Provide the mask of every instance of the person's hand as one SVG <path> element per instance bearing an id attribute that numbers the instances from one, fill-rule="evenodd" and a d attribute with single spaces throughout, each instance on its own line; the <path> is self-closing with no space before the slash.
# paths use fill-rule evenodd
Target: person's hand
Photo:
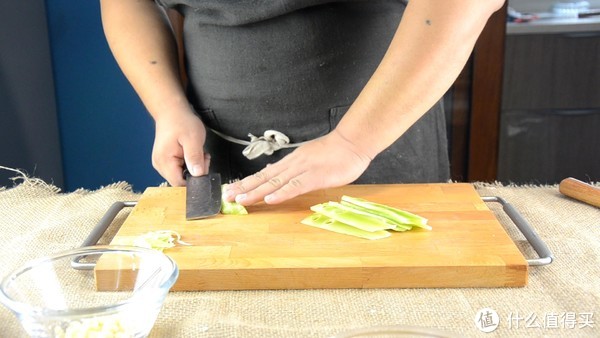
<path id="1" fill-rule="evenodd" d="M 173 186 L 181 186 L 185 185 L 185 179 L 183 175 L 184 164 L 192 176 L 198 176 L 208 173 L 210 158 L 209 154 L 205 154 L 203 148 L 206 136 L 206 130 L 200 119 L 199 119 L 191 109 L 183 111 L 176 111 L 155 120 L 156 124 L 155 137 L 152 154 L 152 162 L 154 167 L 159 173 L 164 178 Z"/>
<path id="2" fill-rule="evenodd" d="M 315 190 L 340 186 L 353 182 L 364 172 L 370 163 L 371 159 L 355 145 L 335 130 L 329 134 L 306 144 L 301 146 L 278 162 L 268 166 L 259 172 L 229 185 L 225 193 L 225 198 L 230 201 L 234 200 L 243 205 L 250 205 L 263 200 L 269 204 L 277 204 L 302 194 Z"/>

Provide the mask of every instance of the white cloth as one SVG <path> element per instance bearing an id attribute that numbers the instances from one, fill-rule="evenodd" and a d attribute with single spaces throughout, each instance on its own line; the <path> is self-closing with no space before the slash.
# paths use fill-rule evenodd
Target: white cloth
<path id="1" fill-rule="evenodd" d="M 224 134 L 213 129 L 210 130 L 216 134 L 226 140 L 237 144 L 246 145 L 246 147 L 242 152 L 245 157 L 251 160 L 263 155 L 272 155 L 274 152 L 283 148 L 290 148 L 299 146 L 307 142 L 294 143 L 290 143 L 290 139 L 285 134 L 275 130 L 266 130 L 262 136 L 258 137 L 250 133 L 247 135 L 250 137 L 250 141 L 240 140 Z"/>

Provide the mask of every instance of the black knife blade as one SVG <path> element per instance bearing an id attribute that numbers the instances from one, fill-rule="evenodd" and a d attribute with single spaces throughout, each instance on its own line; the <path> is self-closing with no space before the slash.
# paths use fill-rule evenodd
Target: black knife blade
<path id="1" fill-rule="evenodd" d="M 218 214 L 221 208 L 221 178 L 219 173 L 210 173 L 206 175 L 195 177 L 186 172 L 186 220 L 195 220 L 210 217 Z"/>

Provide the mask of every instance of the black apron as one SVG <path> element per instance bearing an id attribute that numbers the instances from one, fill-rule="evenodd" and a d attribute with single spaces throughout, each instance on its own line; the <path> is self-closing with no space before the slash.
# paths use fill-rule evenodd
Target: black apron
<path id="1" fill-rule="evenodd" d="M 291 144 L 318 138 L 333 130 L 373 73 L 384 55 L 397 28 L 405 7 L 404 1 L 394 0 L 337 1 L 329 0 L 245 0 L 161 0 L 162 5 L 177 9 L 184 17 L 184 37 L 186 64 L 189 81 L 189 99 L 207 127 L 234 138 L 248 140 L 248 133 L 259 136 L 269 129 L 280 131 L 290 138 Z M 449 180 L 449 170 L 444 110 L 440 101 L 398 140 L 374 159 L 367 170 L 355 183 L 389 183 L 440 182 Z M 234 144 L 208 130 L 205 150 L 212 154 L 211 171 L 220 172 L 226 181 L 245 177 L 262 169 L 266 164 L 276 162 L 294 149 L 285 149 L 250 160 L 241 155 L 245 146 Z"/>

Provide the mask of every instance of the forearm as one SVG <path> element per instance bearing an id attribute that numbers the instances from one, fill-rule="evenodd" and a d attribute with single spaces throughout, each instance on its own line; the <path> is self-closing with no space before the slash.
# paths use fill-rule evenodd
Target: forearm
<path id="1" fill-rule="evenodd" d="M 123 72 L 132 85 L 151 115 L 157 120 L 169 111 L 189 110 L 182 83 L 180 79 L 178 69 L 176 44 L 167 19 L 163 12 L 152 0 L 101 0 L 102 21 L 107 40 L 113 54 Z"/>
<path id="2" fill-rule="evenodd" d="M 469 57 L 476 41 L 490 15 L 502 5 L 503 1 L 459 0 L 420 0 L 410 2 L 386 54 L 376 71 L 336 129 L 342 136 L 357 146 L 363 154 L 373 158 L 397 139 L 440 99 L 457 78 Z"/>

